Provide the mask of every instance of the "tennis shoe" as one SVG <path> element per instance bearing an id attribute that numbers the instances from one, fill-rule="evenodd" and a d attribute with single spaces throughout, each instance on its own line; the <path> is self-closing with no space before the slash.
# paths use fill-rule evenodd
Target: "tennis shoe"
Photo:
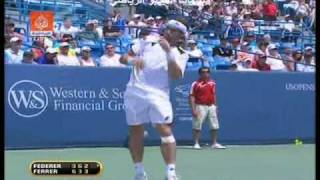
<path id="1" fill-rule="evenodd" d="M 194 144 L 193 148 L 196 149 L 201 149 L 201 146 L 197 143 L 195 144 Z"/>
<path id="2" fill-rule="evenodd" d="M 166 175 L 168 176 L 164 179 L 167 180 L 181 180 L 181 178 L 179 176 L 175 174 L 170 174 L 172 175 Z"/>
<path id="3" fill-rule="evenodd" d="M 216 143 L 211 146 L 213 149 L 226 149 L 226 147 L 218 143 Z"/>
<path id="4" fill-rule="evenodd" d="M 148 180 L 147 175 L 144 171 L 143 173 L 136 174 L 134 180 Z"/>

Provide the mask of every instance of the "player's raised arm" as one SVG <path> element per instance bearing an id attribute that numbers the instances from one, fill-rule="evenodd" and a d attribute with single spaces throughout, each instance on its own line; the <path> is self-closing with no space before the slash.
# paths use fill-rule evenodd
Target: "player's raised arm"
<path id="1" fill-rule="evenodd" d="M 144 65 L 143 61 L 138 57 L 137 56 L 140 50 L 139 49 L 139 43 L 135 43 L 137 44 L 133 44 L 132 48 L 128 51 L 128 53 L 121 56 L 119 62 L 120 60 L 120 63 L 127 65 L 133 65 L 137 67 L 139 69 L 143 69 Z"/>
<path id="2" fill-rule="evenodd" d="M 186 36 L 187 30 L 185 26 L 181 23 L 178 21 L 172 20 L 167 23 L 167 26 L 162 38 L 160 39 L 159 43 L 161 47 L 162 47 L 166 54 L 166 59 L 168 63 L 168 71 L 170 78 L 174 80 L 177 79 L 182 78 L 186 65 L 188 58 L 188 56 L 184 51 L 180 50 L 180 46 L 186 43 Z"/>

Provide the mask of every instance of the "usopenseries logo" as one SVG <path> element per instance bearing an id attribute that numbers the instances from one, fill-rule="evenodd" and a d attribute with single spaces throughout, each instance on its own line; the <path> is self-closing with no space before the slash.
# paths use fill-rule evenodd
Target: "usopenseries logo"
<path id="1" fill-rule="evenodd" d="M 47 108 L 48 104 L 48 97 L 46 92 L 44 88 L 38 83 L 31 80 L 20 80 L 13 84 L 10 88 L 8 92 L 8 102 L 11 109 L 18 115 L 25 118 L 30 118 L 38 116 Z"/>

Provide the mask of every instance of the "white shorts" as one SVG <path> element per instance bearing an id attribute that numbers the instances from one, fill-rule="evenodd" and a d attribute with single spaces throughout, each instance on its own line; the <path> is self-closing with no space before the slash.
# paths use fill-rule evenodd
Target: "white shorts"
<path id="1" fill-rule="evenodd" d="M 216 107 L 215 105 L 208 106 L 206 105 L 200 105 L 196 104 L 196 109 L 199 113 L 199 114 L 198 118 L 193 118 L 193 121 L 192 126 L 193 124 L 193 129 L 200 130 L 202 129 L 202 125 L 204 121 L 207 121 L 210 129 L 218 130 L 219 128 L 219 124 L 217 116 Z"/>
<path id="2" fill-rule="evenodd" d="M 126 115 L 126 120 L 128 125 L 140 125 L 145 123 L 160 124 L 168 124 L 172 123 L 173 119 L 173 116 L 172 107 L 169 99 L 164 98 L 159 96 L 151 95 L 146 95 L 142 96 L 137 94 L 125 93 L 124 98 L 125 111 Z"/>

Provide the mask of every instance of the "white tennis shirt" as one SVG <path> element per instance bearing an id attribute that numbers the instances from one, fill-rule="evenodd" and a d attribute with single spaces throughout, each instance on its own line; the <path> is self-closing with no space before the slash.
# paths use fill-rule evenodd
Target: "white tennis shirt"
<path id="1" fill-rule="evenodd" d="M 166 98 L 169 98 L 169 82 L 170 78 L 168 72 L 168 65 L 165 52 L 156 40 L 150 40 L 152 41 L 144 40 L 140 40 L 135 43 L 132 47 L 133 52 L 144 61 L 144 67 L 142 70 L 135 67 L 133 69 L 130 76 L 130 79 L 127 85 L 127 92 L 137 94 L 144 95 L 148 95 L 145 93 L 149 93 Z M 188 60 L 188 56 L 185 52 L 179 51 L 177 47 L 172 47 L 171 51 L 175 57 L 177 63 L 181 70 L 182 74 L 184 74 L 185 68 Z"/>

